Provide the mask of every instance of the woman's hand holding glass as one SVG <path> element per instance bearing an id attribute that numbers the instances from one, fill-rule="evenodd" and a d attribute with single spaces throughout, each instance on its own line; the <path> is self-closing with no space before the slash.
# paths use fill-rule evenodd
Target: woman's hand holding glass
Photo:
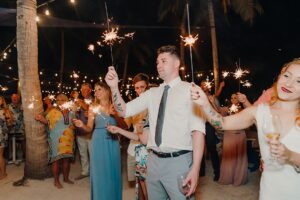
<path id="1" fill-rule="evenodd" d="M 270 149 L 272 157 L 273 157 L 277 160 L 283 161 L 286 162 L 290 160 L 291 155 L 291 151 L 283 144 L 278 140 L 272 140 L 268 143 L 270 143 Z"/>
<path id="2" fill-rule="evenodd" d="M 278 145 L 279 144 L 280 144 L 279 138 L 280 140 L 280 135 L 282 131 L 282 124 L 279 115 L 270 115 L 269 117 L 271 118 L 265 120 L 262 128 L 265 135 L 266 141 L 269 143 L 270 147 L 270 158 L 269 158 L 266 160 L 264 160 L 264 164 L 266 165 L 268 169 L 274 170 L 278 170 L 282 169 L 283 165 L 282 164 L 282 160 L 278 159 L 277 151 Z"/>

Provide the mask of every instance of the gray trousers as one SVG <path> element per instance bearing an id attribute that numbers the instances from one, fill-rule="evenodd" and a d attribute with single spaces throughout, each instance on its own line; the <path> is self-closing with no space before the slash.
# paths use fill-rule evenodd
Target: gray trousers
<path id="1" fill-rule="evenodd" d="M 187 153 L 177 157 L 161 158 L 151 152 L 148 157 L 147 164 L 147 177 L 146 181 L 148 193 L 149 200 L 164 200 L 168 199 L 173 200 L 186 200 L 186 197 L 181 193 L 179 189 L 179 185 L 177 179 L 178 175 L 185 173 L 189 171 L 192 164 L 192 153 Z M 189 199 L 194 200 L 194 195 Z"/>
<path id="2" fill-rule="evenodd" d="M 83 137 L 77 136 L 77 143 L 79 151 L 81 163 L 82 171 L 81 169 L 81 174 L 84 175 L 89 175 L 89 169 L 90 167 L 89 158 L 91 147 L 91 140 Z"/>

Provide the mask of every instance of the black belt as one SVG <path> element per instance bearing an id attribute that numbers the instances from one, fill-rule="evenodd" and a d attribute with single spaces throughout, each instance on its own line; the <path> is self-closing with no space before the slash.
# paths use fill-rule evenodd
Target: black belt
<path id="1" fill-rule="evenodd" d="M 153 150 L 151 150 L 154 154 L 161 158 L 176 157 L 180 156 L 181 155 L 191 152 L 192 151 L 186 150 L 182 150 L 174 152 L 169 153 L 157 152 Z"/>

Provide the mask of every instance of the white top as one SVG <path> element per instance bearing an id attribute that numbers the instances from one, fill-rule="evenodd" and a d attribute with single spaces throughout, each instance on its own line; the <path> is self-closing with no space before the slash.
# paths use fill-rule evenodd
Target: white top
<path id="1" fill-rule="evenodd" d="M 205 133 L 205 121 L 204 121 L 200 111 L 200 107 L 193 103 L 190 96 L 190 90 L 191 84 L 183 81 L 178 77 L 169 83 L 170 88 L 168 91 L 168 95 L 165 109 L 165 113 L 162 134 L 162 142 L 159 148 L 157 146 L 155 142 L 155 133 L 157 117 L 160 103 L 164 89 L 165 83 L 161 84 L 159 87 L 153 88 L 143 93 L 137 98 L 131 101 L 126 104 L 126 117 L 135 115 L 148 108 L 150 132 L 148 139 L 147 147 L 157 151 L 168 152 L 179 150 L 192 150 L 192 137 L 191 133 L 196 130 Z"/>
<path id="2" fill-rule="evenodd" d="M 136 135 L 136 124 L 141 122 L 147 115 L 147 110 L 144 110 L 143 112 L 131 117 L 125 119 L 125 121 L 128 127 L 130 127 L 132 124 L 134 129 L 133 131 Z M 127 152 L 130 156 L 135 156 L 135 148 L 138 144 L 142 144 L 138 141 L 134 140 L 131 139 L 128 147 Z"/>
<path id="3" fill-rule="evenodd" d="M 283 164 L 283 169 L 272 171 L 265 164 L 264 169 L 262 174 L 260 186 L 260 200 L 300 200 L 300 175 L 295 170 L 292 165 L 288 164 Z M 270 118 L 271 114 L 270 107 L 266 104 L 260 104 L 257 109 L 256 118 L 257 127 L 259 143 L 261 154 L 262 159 L 265 160 L 270 158 L 270 152 L 269 145 L 266 141 L 264 133 L 262 129 L 264 120 L 269 120 L 271 124 L 271 120 Z M 300 153 L 300 128 L 295 126 L 282 138 L 280 138 L 280 142 L 284 144 L 288 148 L 293 151 Z"/>

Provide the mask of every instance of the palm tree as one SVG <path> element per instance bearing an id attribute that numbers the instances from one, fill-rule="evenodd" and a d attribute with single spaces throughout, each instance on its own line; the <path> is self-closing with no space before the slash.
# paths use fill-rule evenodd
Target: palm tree
<path id="1" fill-rule="evenodd" d="M 17 0 L 17 28 L 16 32 L 17 36 L 18 69 L 22 99 L 24 118 L 26 137 L 26 158 L 24 174 L 24 178 L 42 179 L 48 176 L 48 165 L 47 161 L 48 155 L 48 151 L 47 136 L 45 132 L 45 127 L 34 119 L 35 114 L 43 112 L 42 98 L 38 73 L 38 38 L 37 25 L 35 20 L 36 16 L 36 0 Z"/>
<path id="2" fill-rule="evenodd" d="M 213 4 L 221 1 L 219 0 L 202 0 L 198 1 L 190 1 L 191 7 L 197 7 L 200 11 L 197 12 L 198 16 L 195 15 L 198 19 L 200 14 L 202 17 L 207 8 L 210 28 L 211 38 L 212 44 L 213 66 L 215 85 L 215 91 L 217 91 L 219 84 L 219 70 L 218 57 L 217 42 L 215 26 L 216 27 L 214 16 L 214 9 Z M 232 8 L 234 12 L 240 15 L 242 19 L 246 22 L 252 23 L 254 19 L 257 14 L 261 14 L 263 10 L 258 1 L 259 0 L 221 0 L 223 7 L 225 15 L 227 14 L 228 8 Z M 184 1 L 180 0 L 161 0 L 159 8 L 159 19 L 161 20 L 165 18 L 166 16 L 171 14 L 177 16 L 181 19 L 180 29 L 186 29 L 185 28 L 184 20 L 185 22 L 186 15 L 179 13 L 184 13 L 185 7 L 181 5 L 184 4 L 189 0 Z M 184 35 L 182 30 L 181 30 L 181 34 Z M 183 48 L 181 41 L 181 49 Z M 181 55 L 184 52 L 181 50 Z"/>
<path id="3" fill-rule="evenodd" d="M 116 60 L 123 60 L 124 62 L 124 67 L 123 71 L 122 84 L 120 85 L 124 86 L 127 76 L 129 59 L 130 57 L 135 59 L 141 65 L 139 66 L 144 66 L 147 62 L 152 53 L 151 50 L 148 45 L 144 44 L 136 39 L 132 40 L 128 39 L 123 42 L 120 46 L 116 48 L 115 54 Z"/>
<path id="4" fill-rule="evenodd" d="M 263 11 L 262 8 L 258 2 L 257 0 L 222 0 L 223 10 L 224 8 L 224 13 L 227 14 L 228 8 L 232 8 L 234 12 L 235 12 L 240 15 L 242 19 L 246 22 L 252 23 L 258 12 L 260 15 Z M 218 55 L 217 42 L 215 26 L 216 27 L 214 16 L 214 13 L 213 0 L 207 0 L 207 4 L 209 20 L 212 46 L 213 69 L 214 77 L 215 88 L 215 92 L 218 91 L 219 83 L 219 70 Z"/>

